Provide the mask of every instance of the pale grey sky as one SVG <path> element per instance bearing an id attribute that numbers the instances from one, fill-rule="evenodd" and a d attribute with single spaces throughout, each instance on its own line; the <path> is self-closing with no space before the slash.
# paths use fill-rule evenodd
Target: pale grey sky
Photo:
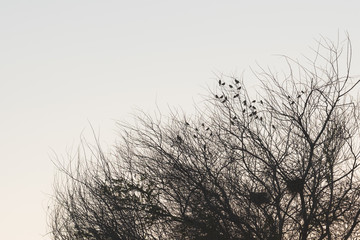
<path id="1" fill-rule="evenodd" d="M 115 120 L 129 120 L 136 107 L 149 112 L 154 110 L 157 104 L 164 109 L 168 106 L 180 106 L 186 111 L 191 111 L 193 103 L 200 100 L 199 94 L 205 94 L 207 86 L 213 86 L 215 81 L 214 72 L 239 75 L 257 62 L 263 65 L 277 66 L 279 59 L 273 54 L 286 54 L 292 57 L 297 57 L 310 52 L 309 48 L 322 35 L 336 40 L 339 31 L 341 39 L 345 37 L 344 32 L 348 31 L 352 40 L 354 52 L 353 73 L 359 74 L 360 52 L 359 1 L 277 1 L 218 1 L 204 0 L 180 1 L 162 0 L 124 1 L 64 0 L 60 1 L 42 0 L 1 0 L 0 5 L 0 164 L 0 239 L 23 240 L 50 239 L 46 234 L 46 210 L 52 189 L 54 169 L 50 159 L 53 150 L 59 155 L 64 155 L 79 142 L 81 132 L 90 133 L 89 121 L 99 133 L 102 141 L 110 146 L 116 137 Z"/>

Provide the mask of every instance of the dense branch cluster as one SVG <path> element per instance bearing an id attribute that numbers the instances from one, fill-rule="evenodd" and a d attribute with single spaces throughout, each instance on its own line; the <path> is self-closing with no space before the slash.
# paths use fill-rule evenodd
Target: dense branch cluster
<path id="1" fill-rule="evenodd" d="M 52 237 L 57 240 L 83 239 L 102 240 L 139 239 L 230 240 L 273 239 L 355 239 L 359 228 L 360 215 L 359 142 L 359 105 L 351 94 L 359 82 L 350 77 L 351 44 L 348 40 L 342 48 L 327 42 L 319 42 L 315 60 L 307 67 L 285 57 L 289 67 L 288 72 L 281 77 L 264 69 L 256 75 L 263 87 L 258 96 L 252 98 L 242 79 L 232 78 L 222 78 L 198 117 L 188 118 L 179 114 L 173 114 L 165 121 L 162 117 L 154 118 L 144 115 L 139 116 L 135 125 L 122 124 L 122 139 L 112 156 L 105 155 L 99 146 L 84 149 L 91 155 L 82 154 L 77 161 L 62 169 L 65 174 L 65 181 L 59 179 L 54 198 L 55 202 L 51 218 Z"/>

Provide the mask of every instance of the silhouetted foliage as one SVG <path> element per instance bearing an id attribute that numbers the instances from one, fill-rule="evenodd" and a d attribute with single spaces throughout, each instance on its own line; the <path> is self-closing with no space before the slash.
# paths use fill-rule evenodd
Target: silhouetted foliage
<path id="1" fill-rule="evenodd" d="M 263 69 L 255 74 L 262 84 L 262 89 L 254 98 L 247 89 L 242 79 L 229 77 L 217 79 L 218 85 L 197 117 L 187 117 L 173 112 L 169 118 L 140 115 L 134 125 L 121 123 L 122 137 L 113 154 L 106 156 L 98 145 L 94 147 L 83 145 L 82 154 L 68 165 L 58 166 L 65 174 L 58 180 L 54 197 L 54 205 L 51 218 L 52 239 L 61 240 L 87 239 L 94 240 L 146 239 L 222 240 L 281 239 L 355 239 L 359 234 L 360 210 L 359 153 L 359 103 L 351 94 L 360 82 L 350 77 L 351 47 L 349 39 L 339 47 L 323 39 L 318 44 L 315 59 L 306 65 L 285 57 L 289 70 L 281 75 Z"/>

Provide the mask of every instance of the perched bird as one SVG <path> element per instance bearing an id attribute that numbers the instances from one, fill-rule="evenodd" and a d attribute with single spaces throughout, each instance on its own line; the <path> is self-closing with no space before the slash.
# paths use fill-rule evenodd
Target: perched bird
<path id="1" fill-rule="evenodd" d="M 217 98 L 219 98 L 219 96 L 217 95 L 214 96 Z"/>
<path id="2" fill-rule="evenodd" d="M 246 107 L 247 102 L 246 104 L 246 99 L 245 101 L 244 99 L 243 103 Z"/>
<path id="3" fill-rule="evenodd" d="M 235 94 L 233 98 L 235 98 L 239 96 L 239 94 L 236 94 L 236 96 Z"/>
<path id="4" fill-rule="evenodd" d="M 220 87 L 221 83 L 222 84 L 221 80 L 218 81 Z"/>
<path id="5" fill-rule="evenodd" d="M 239 91 L 242 87 L 241 86 L 237 88 Z"/>
<path id="6" fill-rule="evenodd" d="M 252 103 L 255 103 L 256 101 L 257 100 L 253 100 Z"/>
<path id="7" fill-rule="evenodd" d="M 260 100 L 260 103 L 263 104 L 263 102 L 264 101 Z"/>
<path id="8" fill-rule="evenodd" d="M 229 87 L 232 88 L 233 88 L 233 86 L 229 84 Z"/>
<path id="9" fill-rule="evenodd" d="M 236 79 L 234 79 L 235 83 L 237 84 L 241 83 Z"/>

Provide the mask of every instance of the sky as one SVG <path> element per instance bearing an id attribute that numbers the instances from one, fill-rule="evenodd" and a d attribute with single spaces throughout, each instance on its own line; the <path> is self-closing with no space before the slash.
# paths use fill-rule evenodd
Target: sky
<path id="1" fill-rule="evenodd" d="M 50 239 L 47 214 L 47 210 L 50 203 L 56 169 L 53 164 L 54 156 L 66 159 L 67 153 L 75 151 L 82 135 L 91 138 L 91 125 L 103 144 L 110 149 L 119 135 L 116 121 L 131 121 L 133 115 L 138 109 L 150 113 L 159 108 L 164 115 L 172 107 L 180 108 L 187 112 L 191 112 L 195 103 L 201 102 L 202 96 L 208 94 L 208 89 L 216 85 L 217 74 L 240 76 L 244 72 L 248 73 L 251 66 L 281 66 L 281 59 L 276 55 L 283 54 L 296 58 L 311 54 L 311 48 L 321 36 L 334 40 L 345 38 L 345 32 L 349 33 L 353 47 L 353 74 L 358 75 L 360 71 L 360 29 L 358 23 L 359 1 L 306 0 L 298 1 L 234 1 L 194 0 L 190 1 L 156 0 L 106 1 L 82 0 L 61 1 L 43 0 L 1 0 L 0 5 L 0 168 L 0 239 L 23 240 L 35 240 Z M 251 75 L 244 81 L 250 85 L 255 83 Z"/>

